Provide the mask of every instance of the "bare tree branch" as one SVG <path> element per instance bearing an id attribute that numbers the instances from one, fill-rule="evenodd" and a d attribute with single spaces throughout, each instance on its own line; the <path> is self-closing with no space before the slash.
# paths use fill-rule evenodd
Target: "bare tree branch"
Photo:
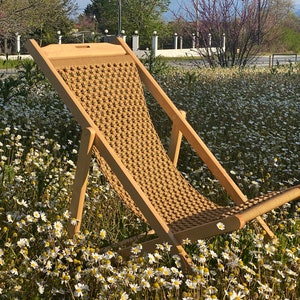
<path id="1" fill-rule="evenodd" d="M 203 47 L 207 50 L 205 55 L 211 65 L 234 66 L 234 65 L 243 66 L 249 62 L 258 52 L 261 48 L 266 40 L 270 37 L 269 32 L 274 30 L 291 8 L 291 0 L 196 0 L 191 0 L 185 4 L 185 13 L 187 22 L 194 24 L 199 47 Z M 224 33 L 226 37 L 226 50 L 222 47 L 223 37 Z M 216 52 L 212 53 L 212 48 L 216 48 Z M 285 9 L 282 9 L 283 1 Z"/>

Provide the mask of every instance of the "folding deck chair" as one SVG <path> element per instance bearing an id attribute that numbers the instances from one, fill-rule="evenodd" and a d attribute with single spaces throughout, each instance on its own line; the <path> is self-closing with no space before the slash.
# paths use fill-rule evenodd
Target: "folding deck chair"
<path id="1" fill-rule="evenodd" d="M 156 244 L 164 241 L 172 244 L 174 251 L 181 255 L 184 264 L 190 262 L 180 242 L 187 237 L 193 241 L 240 229 L 249 221 L 256 218 L 270 236 L 274 235 L 262 219 L 261 215 L 290 201 L 300 199 L 300 185 L 283 191 L 273 192 L 260 197 L 248 200 L 186 120 L 184 116 L 175 106 L 142 64 L 122 39 L 116 38 L 115 44 L 103 43 L 50 45 L 42 48 L 33 40 L 28 41 L 27 48 L 46 76 L 50 81 L 82 128 L 81 142 L 70 210 L 73 218 L 78 220 L 77 225 L 71 227 L 71 235 L 80 230 L 90 160 L 93 153 L 105 177 L 126 205 L 138 216 L 147 221 L 159 238 L 143 243 L 143 250 L 148 251 L 153 250 Z M 181 135 L 184 136 L 236 204 L 234 207 L 225 207 L 215 204 L 199 193 L 190 185 L 176 168 Z M 173 123 L 171 146 L 168 156 L 152 124 L 145 101 L 142 82 L 165 111 Z"/>

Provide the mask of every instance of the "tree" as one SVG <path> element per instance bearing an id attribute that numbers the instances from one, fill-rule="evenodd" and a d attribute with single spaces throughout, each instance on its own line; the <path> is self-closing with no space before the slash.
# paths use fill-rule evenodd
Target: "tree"
<path id="1" fill-rule="evenodd" d="M 292 9 L 292 5 L 291 0 L 245 0 L 241 1 L 237 0 L 192 0 L 186 5 L 184 9 L 187 19 L 194 24 L 199 45 L 206 49 L 204 54 L 211 66 L 220 65 L 225 67 L 237 65 L 244 66 L 261 50 L 263 46 L 270 38 L 274 38 L 274 33 L 282 21 Z M 226 49 L 223 48 L 224 34 L 226 39 Z M 217 48 L 215 54 L 211 51 L 213 47 Z"/>
<path id="2" fill-rule="evenodd" d="M 274 52 L 278 52 L 291 51 L 295 53 L 299 53 L 300 51 L 300 19 L 294 14 L 290 14 L 288 18 L 284 21 L 280 27 L 279 38 L 278 37 L 279 42 L 277 46 L 274 50 Z"/>
<path id="3" fill-rule="evenodd" d="M 121 21 L 122 27 L 121 29 L 126 31 L 126 33 L 131 35 L 137 30 L 141 35 L 141 44 L 149 43 L 151 37 L 153 33 L 153 31 L 162 32 L 165 25 L 162 19 L 162 14 L 167 11 L 170 1 L 171 0 L 128 0 L 124 1 L 112 0 L 92 0 L 85 10 L 86 15 L 96 16 L 99 31 L 103 33 L 107 30 L 111 34 L 117 34 L 118 24 L 118 13 L 119 9 L 118 4 L 120 1 L 122 5 Z"/>
<path id="4" fill-rule="evenodd" d="M 162 37 L 165 24 L 162 19 L 162 14 L 167 11 L 170 1 L 168 0 L 130 0 L 127 5 L 125 0 L 124 11 L 124 17 L 123 23 L 124 27 L 128 33 L 133 34 L 136 29 L 141 33 L 141 41 L 150 41 L 154 31 L 157 31 Z"/>
<path id="5" fill-rule="evenodd" d="M 70 30 L 72 26 L 69 16 L 76 8 L 75 0 L 13 0 L 15 1 L 7 0 L 2 0 L 0 3 L 0 36 L 4 42 L 4 48 L 7 53 L 7 41 L 14 38 L 15 34 L 18 33 L 25 36 L 29 35 L 38 39 L 41 44 L 47 42 L 52 42 L 55 35 L 58 30 L 64 31 L 66 32 Z"/>
<path id="6" fill-rule="evenodd" d="M 41 0 L 43 1 L 38 1 L 38 5 L 44 4 L 44 8 L 36 10 L 30 15 L 33 16 L 34 14 L 33 22 L 31 22 L 30 29 L 31 33 L 40 41 L 40 45 L 55 42 L 57 41 L 57 32 L 60 31 L 64 35 L 69 34 L 73 27 L 73 22 L 70 18 L 71 14 L 76 10 L 77 6 L 75 3 L 75 0 Z"/>
<path id="7" fill-rule="evenodd" d="M 109 0 L 92 0 L 91 3 L 86 8 L 84 12 L 86 18 L 95 18 L 97 21 L 98 28 L 96 29 L 102 33 L 104 33 L 106 29 L 107 30 L 111 33 L 116 33 L 117 28 L 118 12 L 118 2 L 117 0 L 113 1 Z"/>

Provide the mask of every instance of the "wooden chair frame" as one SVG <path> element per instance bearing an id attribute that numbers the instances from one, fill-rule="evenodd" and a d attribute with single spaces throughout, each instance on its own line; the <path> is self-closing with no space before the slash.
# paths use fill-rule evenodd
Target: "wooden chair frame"
<path id="1" fill-rule="evenodd" d="M 98 44 L 50 45 L 41 49 L 33 39 L 27 43 L 27 48 L 46 76 L 56 89 L 82 128 L 82 134 L 73 191 L 72 201 L 70 206 L 71 216 L 77 220 L 76 226 L 71 225 L 69 229 L 70 235 L 77 233 L 80 229 L 88 176 L 89 165 L 92 154 L 92 146 L 96 147 L 129 194 L 159 237 L 158 239 L 143 244 L 143 250 L 152 250 L 158 242 L 166 241 L 173 245 L 175 253 L 180 254 L 185 265 L 189 266 L 190 261 L 180 242 L 184 238 L 188 237 L 194 240 L 199 238 L 199 229 L 195 228 L 175 234 L 171 231 L 167 223 L 157 212 L 151 203 L 100 131 L 94 124 L 89 115 L 82 109 L 73 93 L 58 73 L 54 64 L 67 58 L 77 60 L 81 57 L 98 57 L 99 51 L 112 55 L 130 55 L 138 69 L 141 80 L 167 114 L 173 123 L 170 146 L 168 154 L 176 167 L 182 134 L 227 192 L 233 201 L 238 205 L 247 202 L 246 197 L 204 143 L 185 118 L 185 114 L 177 109 L 170 99 L 127 45 L 121 38 L 117 38 L 115 44 Z M 299 186 L 273 197 L 270 201 L 256 205 L 254 209 L 250 209 L 242 214 L 228 217 L 222 221 L 229 232 L 243 227 L 246 222 L 255 218 L 271 238 L 274 234 L 260 216 L 264 213 L 285 203 L 300 198 L 300 191 Z M 215 226 L 208 224 L 201 227 L 202 238 L 220 234 L 220 230 Z"/>

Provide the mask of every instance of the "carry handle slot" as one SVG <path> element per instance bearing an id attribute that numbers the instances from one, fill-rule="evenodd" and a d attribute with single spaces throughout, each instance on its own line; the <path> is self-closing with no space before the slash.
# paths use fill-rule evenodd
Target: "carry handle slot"
<path id="1" fill-rule="evenodd" d="M 74 47 L 79 48 L 90 48 L 90 45 L 77 45 Z"/>

